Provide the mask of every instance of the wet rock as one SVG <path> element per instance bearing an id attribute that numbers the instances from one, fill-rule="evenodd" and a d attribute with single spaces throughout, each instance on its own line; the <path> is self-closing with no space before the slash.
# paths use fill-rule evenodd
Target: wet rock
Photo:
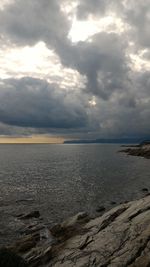
<path id="1" fill-rule="evenodd" d="M 96 212 L 104 212 L 105 211 L 105 207 L 103 206 L 99 206 L 96 210 Z"/>
<path id="2" fill-rule="evenodd" d="M 110 203 L 111 205 L 115 205 L 118 204 L 114 201 L 111 201 Z"/>
<path id="3" fill-rule="evenodd" d="M 63 230 L 61 224 L 55 224 L 50 230 L 53 236 L 56 237 L 60 236 L 61 235 Z"/>
<path id="4" fill-rule="evenodd" d="M 44 247 L 44 246 L 42 247 L 38 247 L 34 249 L 29 253 L 26 256 L 26 260 L 30 267 L 31 266 L 40 266 L 44 264 L 45 264 L 50 261 L 52 256 L 51 253 L 52 247 L 50 246 Z"/>
<path id="5" fill-rule="evenodd" d="M 143 193 L 144 192 L 148 192 L 149 191 L 148 188 L 142 188 Z"/>
<path id="6" fill-rule="evenodd" d="M 77 224 L 81 224 L 86 222 L 89 221 L 89 217 L 87 213 L 85 212 L 79 212 L 79 213 L 72 217 L 64 221 L 61 225 L 63 228 L 67 228 L 73 226 L 75 226 Z"/>
<path id="7" fill-rule="evenodd" d="M 80 212 L 74 216 L 64 221 L 63 223 L 54 225 L 50 230 L 53 236 L 59 238 L 63 239 L 64 240 L 70 236 L 76 234 L 74 233 L 80 232 L 81 225 L 84 224 L 90 220 L 90 219 L 87 213 L 83 212 Z"/>
<path id="8" fill-rule="evenodd" d="M 22 238 L 21 239 L 16 241 L 13 245 L 9 246 L 9 249 L 13 250 L 16 253 L 21 253 L 21 254 L 30 250 L 37 245 L 37 244 L 40 240 L 40 235 L 41 234 L 37 233 L 33 235 L 28 235 Z"/>
<path id="9" fill-rule="evenodd" d="M 40 212 L 38 211 L 33 211 L 24 215 L 20 215 L 19 218 L 23 220 L 34 218 L 39 218 L 40 216 Z"/>
<path id="10" fill-rule="evenodd" d="M 19 256 L 10 250 L 6 248 L 1 248 L 0 251 L 0 267 L 27 267 L 27 264 L 24 259 L 23 259 Z"/>

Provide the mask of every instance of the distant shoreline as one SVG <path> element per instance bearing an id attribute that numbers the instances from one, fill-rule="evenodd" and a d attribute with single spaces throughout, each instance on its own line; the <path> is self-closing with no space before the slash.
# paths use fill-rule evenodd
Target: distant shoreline
<path id="1" fill-rule="evenodd" d="M 149 142 L 145 143 L 144 143 L 140 145 L 134 147 L 133 145 L 132 148 L 128 148 L 120 151 L 120 152 L 124 152 L 128 154 L 128 155 L 137 156 L 143 157 L 149 159 L 150 159 L 150 142 L 148 143 Z"/>

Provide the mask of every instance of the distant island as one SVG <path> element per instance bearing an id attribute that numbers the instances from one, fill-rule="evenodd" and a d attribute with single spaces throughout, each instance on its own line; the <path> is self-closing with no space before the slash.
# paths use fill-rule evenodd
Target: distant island
<path id="1" fill-rule="evenodd" d="M 65 139 L 64 144 L 138 144 L 143 142 L 143 138 L 110 138 L 112 139 L 108 138 L 102 138 L 98 139 L 86 139 L 70 140 L 66 140 Z"/>

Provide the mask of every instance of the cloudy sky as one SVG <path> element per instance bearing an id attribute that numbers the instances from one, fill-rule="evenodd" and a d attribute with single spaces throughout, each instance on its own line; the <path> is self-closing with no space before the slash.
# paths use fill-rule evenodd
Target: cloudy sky
<path id="1" fill-rule="evenodd" d="M 150 0 L 125 0 L 119 1 L 111 0 L 6 0 L 0 0 L 0 133 L 1 137 L 10 136 L 23 136 L 42 135 L 54 137 L 72 138 L 123 137 L 148 136 L 150 132 L 150 32 L 149 28 L 150 22 Z"/>

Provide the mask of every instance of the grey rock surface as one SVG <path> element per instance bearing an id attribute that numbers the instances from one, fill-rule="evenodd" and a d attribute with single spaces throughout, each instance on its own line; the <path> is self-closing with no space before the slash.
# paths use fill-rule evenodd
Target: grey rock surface
<path id="1" fill-rule="evenodd" d="M 37 230 L 34 234 L 27 235 L 9 247 L 10 250 L 20 255 L 25 259 L 29 266 L 62 267 L 92 267 L 96 266 L 101 267 L 146 267 L 150 266 L 150 196 L 147 196 L 142 199 L 126 203 L 116 207 L 101 216 L 90 220 L 86 213 L 80 213 L 64 222 L 51 229 L 43 229 L 41 235 L 41 230 Z"/>

